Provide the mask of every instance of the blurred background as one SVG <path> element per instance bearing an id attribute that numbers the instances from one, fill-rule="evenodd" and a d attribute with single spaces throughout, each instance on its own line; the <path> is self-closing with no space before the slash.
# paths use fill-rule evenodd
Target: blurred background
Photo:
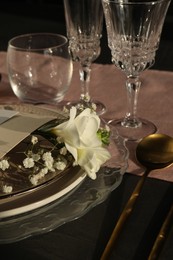
<path id="1" fill-rule="evenodd" d="M 49 32 L 58 33 L 66 35 L 66 31 L 64 13 L 63 0 L 1 0 L 0 5 L 0 51 L 7 50 L 7 46 L 9 39 L 20 34 L 35 32 Z M 171 3 L 169 8 L 163 29 L 159 49 L 156 56 L 156 61 L 152 69 L 166 70 L 173 71 L 173 3 Z M 101 53 L 99 57 L 95 62 L 100 63 L 111 63 L 111 56 L 110 51 L 107 45 L 107 37 L 106 32 L 105 25 L 104 23 L 103 30 L 103 35 L 101 41 Z"/>

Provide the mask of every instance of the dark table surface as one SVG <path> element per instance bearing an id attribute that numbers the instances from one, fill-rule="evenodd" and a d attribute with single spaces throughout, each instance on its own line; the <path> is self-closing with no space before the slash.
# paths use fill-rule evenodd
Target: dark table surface
<path id="1" fill-rule="evenodd" d="M 0 7 L 0 50 L 6 50 L 9 39 L 17 35 L 26 33 L 37 32 L 49 32 L 58 33 L 66 35 L 66 30 L 63 4 L 63 0 L 1 0 Z M 173 38 L 172 30 L 173 24 L 173 3 L 171 2 L 165 21 L 162 32 L 160 44 L 159 48 L 157 52 L 155 64 L 153 65 L 152 69 L 156 69 L 173 71 L 173 46 L 172 48 Z M 100 63 L 111 63 L 111 54 L 109 49 L 107 45 L 107 37 L 105 25 L 103 27 L 103 35 L 101 41 L 101 54 L 95 62 Z"/>

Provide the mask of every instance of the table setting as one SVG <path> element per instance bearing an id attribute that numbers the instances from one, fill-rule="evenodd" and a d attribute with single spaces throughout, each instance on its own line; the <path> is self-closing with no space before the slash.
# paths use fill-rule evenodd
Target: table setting
<path id="1" fill-rule="evenodd" d="M 173 255 L 172 245 L 173 231 L 172 220 L 173 210 L 172 206 L 173 184 L 173 143 L 172 98 L 173 73 L 168 71 L 152 70 L 160 39 L 163 24 L 170 1 L 164 0 L 153 2 L 133 2 L 123 3 L 110 0 L 97 1 L 93 0 L 71 2 L 70 0 L 64 0 L 67 36 L 49 33 L 31 33 L 14 37 L 9 42 L 7 52 L 0 52 L 0 108 L 2 121 L 0 125 L 1 138 L 0 165 L 1 170 L 0 203 L 0 250 L 8 256 L 20 259 L 25 255 L 25 259 L 72 259 L 134 259 L 171 259 Z M 112 54 L 112 64 L 100 64 L 94 63 L 100 52 L 100 42 L 103 17 L 105 18 L 109 46 Z M 94 12 L 85 12 L 90 9 Z"/>

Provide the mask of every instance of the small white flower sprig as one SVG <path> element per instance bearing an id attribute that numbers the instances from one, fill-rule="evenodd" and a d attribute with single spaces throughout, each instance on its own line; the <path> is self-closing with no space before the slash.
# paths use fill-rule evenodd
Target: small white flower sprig
<path id="1" fill-rule="evenodd" d="M 48 178 L 59 174 L 65 170 L 72 162 L 72 156 L 68 152 L 65 147 L 66 146 L 61 146 L 55 145 L 44 139 L 40 136 L 32 135 L 28 141 L 26 141 L 25 150 L 23 151 L 19 151 L 12 153 L 12 157 L 9 156 L 9 154 L 3 158 L 0 162 L 0 187 L 1 193 L 8 194 L 12 193 L 16 193 L 15 189 L 13 184 L 9 185 L 9 181 L 14 180 L 16 184 L 16 179 L 23 180 L 24 185 L 19 188 L 20 190 L 24 190 L 42 183 L 43 179 L 48 175 L 50 176 Z"/>
<path id="2" fill-rule="evenodd" d="M 94 111 L 88 108 L 79 113 L 76 107 L 71 107 L 69 114 L 69 118 L 61 123 L 46 125 L 37 130 L 31 137 L 30 141 L 25 151 L 23 152 L 22 163 L 18 164 L 11 162 L 10 158 L 3 158 L 0 162 L 0 169 L 5 172 L 7 170 L 11 167 L 16 168 L 18 173 L 26 174 L 30 182 L 33 186 L 37 185 L 44 177 L 50 173 L 58 171 L 62 172 L 70 165 L 76 166 L 79 165 L 87 174 L 92 180 L 96 179 L 96 174 L 99 170 L 102 164 L 109 160 L 111 156 L 107 148 L 110 137 L 110 132 L 108 127 L 102 128 L 100 125 L 100 119 Z M 45 136 L 52 145 L 48 145 L 42 146 L 38 140 L 37 134 L 45 138 Z M 5 183 L 2 188 L 4 193 L 10 193 L 13 191 L 13 187 Z"/>
<path id="3" fill-rule="evenodd" d="M 67 161 L 63 155 L 66 155 L 67 151 L 62 148 L 59 149 L 59 154 L 55 156 L 53 156 L 53 152 L 56 148 L 56 146 L 47 151 L 47 147 L 46 150 L 42 148 L 37 150 L 37 153 L 33 153 L 32 149 L 25 152 L 26 157 L 23 161 L 23 165 L 25 169 L 29 169 L 31 168 L 35 171 L 29 177 L 30 180 L 33 185 L 37 185 L 40 179 L 50 172 L 55 172 L 56 170 L 61 171 L 63 171 L 67 166 Z M 31 142 L 33 146 L 38 143 L 38 139 L 36 136 L 32 136 L 31 141 Z"/>

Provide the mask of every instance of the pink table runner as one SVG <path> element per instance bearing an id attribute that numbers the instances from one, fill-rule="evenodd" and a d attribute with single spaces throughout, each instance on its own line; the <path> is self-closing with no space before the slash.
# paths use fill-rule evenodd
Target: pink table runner
<path id="1" fill-rule="evenodd" d="M 173 136 L 173 72 L 152 70 L 148 70 L 141 75 L 142 87 L 139 96 L 138 111 L 138 115 L 153 122 L 157 126 L 158 132 Z M 107 108 L 107 112 L 103 117 L 109 119 L 124 117 L 126 110 L 126 102 L 125 77 L 123 73 L 117 69 L 116 69 L 114 65 L 109 65 L 93 64 L 91 78 L 90 93 L 93 99 L 97 99 L 105 104 Z M 0 103 L 7 103 L 9 104 L 19 102 L 19 101 L 14 95 L 11 89 L 8 79 L 6 67 L 6 52 L 0 52 L 0 72 L 2 75 L 2 79 L 0 83 Z M 79 98 L 80 92 L 80 87 L 78 69 L 78 64 L 75 64 L 72 82 L 64 101 L 75 100 Z M 135 174 L 142 174 L 144 169 L 141 168 L 137 163 L 135 159 L 135 152 L 136 142 L 128 142 L 127 146 L 130 152 L 128 172 Z M 154 171 L 149 175 L 152 177 L 173 182 L 173 166 L 163 170 Z"/>

